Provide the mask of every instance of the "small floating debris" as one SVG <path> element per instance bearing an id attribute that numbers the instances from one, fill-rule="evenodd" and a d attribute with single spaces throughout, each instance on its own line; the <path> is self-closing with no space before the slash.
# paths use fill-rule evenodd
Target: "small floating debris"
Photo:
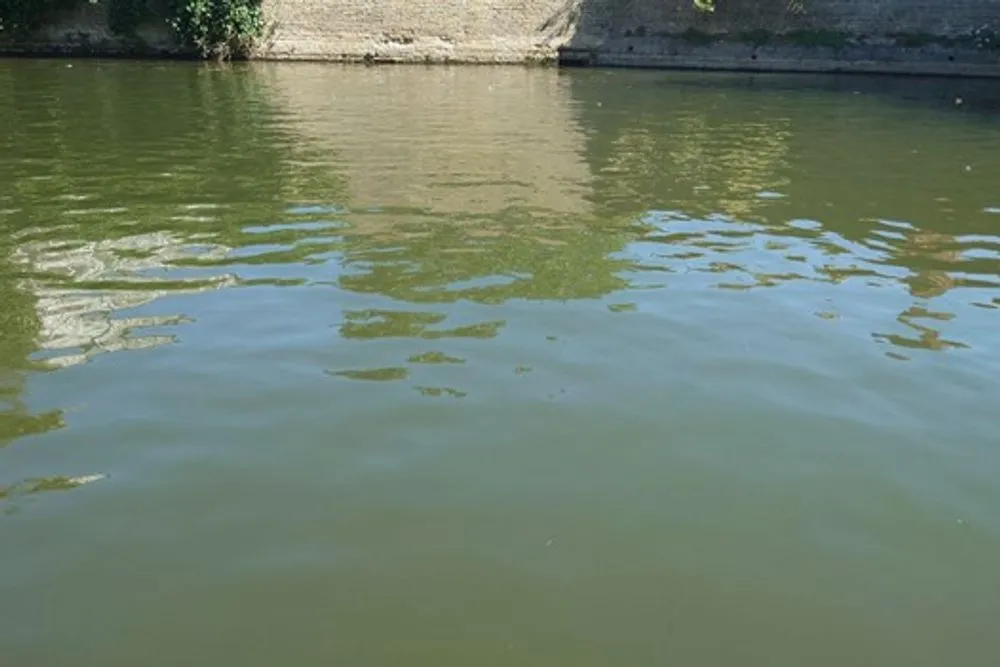
<path id="1" fill-rule="evenodd" d="M 988 214 L 995 214 L 1000 215 L 1000 206 L 996 206 L 996 207 L 991 206 L 983 209 L 984 212 Z"/>
<path id="2" fill-rule="evenodd" d="M 778 192 L 770 191 L 761 191 L 756 194 L 757 198 L 769 200 L 784 199 L 787 195 Z"/>

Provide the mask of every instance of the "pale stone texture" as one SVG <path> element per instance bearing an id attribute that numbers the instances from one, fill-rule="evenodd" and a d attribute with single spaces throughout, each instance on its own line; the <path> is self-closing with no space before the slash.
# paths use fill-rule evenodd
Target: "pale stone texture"
<path id="1" fill-rule="evenodd" d="M 260 51 L 263 57 L 300 59 L 403 61 L 517 62 L 555 60 L 559 46 L 567 42 L 573 33 L 574 23 L 553 21 L 568 4 L 565 0 L 266 0 L 263 7 L 271 33 Z"/>
<path id="2" fill-rule="evenodd" d="M 969 38 L 975 35 L 995 42 L 1000 28 L 1000 0 L 715 0 L 716 12 L 697 11 L 692 0 L 262 0 L 268 32 L 255 53 L 260 59 L 368 62 L 431 62 L 494 63 L 561 62 L 569 64 L 763 70 L 911 72 L 1000 76 L 1000 47 L 984 48 Z M 103 18 L 103 3 L 89 4 L 29 44 L 0 44 L 0 51 L 127 54 L 136 47 L 111 35 Z M 166 52 L 172 50 L 163 24 L 143 27 L 148 50 Z"/>
<path id="3" fill-rule="evenodd" d="M 940 38 L 966 38 L 972 34 L 994 35 L 1000 28 L 1000 0 L 716 0 L 716 11 L 709 13 L 696 9 L 691 0 L 263 0 L 271 32 L 258 54 L 263 58 L 385 62 L 505 62 L 560 61 L 572 64 L 773 70 L 905 72 L 1000 75 L 997 49 L 978 49 L 972 44 L 944 44 Z M 702 45 L 677 36 L 693 31 L 719 40 Z M 763 34 L 793 34 L 795 40 L 772 40 L 766 44 L 753 43 Z M 915 39 L 903 49 L 895 37 L 903 33 Z"/>

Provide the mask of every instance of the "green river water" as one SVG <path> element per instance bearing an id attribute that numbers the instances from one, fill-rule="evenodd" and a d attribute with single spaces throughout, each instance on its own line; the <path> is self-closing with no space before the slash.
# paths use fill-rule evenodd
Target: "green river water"
<path id="1" fill-rule="evenodd" d="M 533 69 L 167 64 L 51 61 L 0 61 L 0 664 L 12 667 L 492 666 L 995 667 L 1000 661 L 1000 92 L 997 82 Z"/>

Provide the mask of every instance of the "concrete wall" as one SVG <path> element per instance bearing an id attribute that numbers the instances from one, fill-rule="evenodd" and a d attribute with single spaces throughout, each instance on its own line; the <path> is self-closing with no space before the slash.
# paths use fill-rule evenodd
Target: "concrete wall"
<path id="1" fill-rule="evenodd" d="M 561 61 L 592 65 L 647 66 L 793 71 L 852 71 L 1000 75 L 1000 0 L 716 0 L 716 12 L 700 12 L 687 0 L 580 0 L 576 30 L 560 50 Z"/>
<path id="2" fill-rule="evenodd" d="M 262 0 L 269 32 L 257 52 L 264 59 L 389 62 L 562 62 L 570 64 L 719 68 L 759 70 L 826 70 L 984 74 L 1000 76 L 1000 0 L 715 0 L 715 12 L 698 11 L 691 0 Z M 103 21 L 103 3 L 89 4 L 60 25 L 51 27 L 29 51 L 66 47 L 76 51 L 111 52 L 117 48 Z M 168 47 L 162 25 L 147 28 L 148 43 L 158 51 Z"/>
<path id="3" fill-rule="evenodd" d="M 818 29 L 870 36 L 898 33 L 946 35 L 962 35 L 991 23 L 996 29 L 1000 11 L 999 0 L 716 0 L 714 12 L 698 11 L 691 0 L 579 0 L 585 32 L 591 35 L 618 36 L 638 30 L 649 35 L 680 33 L 692 28 L 709 32 L 736 34 L 759 30 L 776 32 L 800 29 Z"/>
<path id="4" fill-rule="evenodd" d="M 261 54 L 273 58 L 340 60 L 367 59 L 401 61 L 517 62 L 555 59 L 558 47 L 571 37 L 571 25 L 551 22 L 566 5 L 566 0 L 264 0 L 265 15 L 273 31 Z"/>
<path id="5" fill-rule="evenodd" d="M 1000 30 L 1000 0 L 716 0 L 715 12 L 698 11 L 691 0 L 264 0 L 265 13 L 275 32 L 260 53 L 263 57 L 335 60 L 504 62 L 561 59 L 589 64 L 723 66 L 729 63 L 760 70 L 765 62 L 786 67 L 812 69 L 856 64 L 860 69 L 892 69 L 895 62 L 905 69 L 996 69 L 998 51 L 976 49 L 972 44 L 948 44 L 939 38 L 965 38 L 985 29 L 984 35 Z M 765 49 L 758 42 L 762 33 L 793 35 L 786 39 L 772 39 Z M 908 34 L 907 48 L 901 48 L 896 34 Z M 694 31 L 701 41 L 690 38 Z"/>

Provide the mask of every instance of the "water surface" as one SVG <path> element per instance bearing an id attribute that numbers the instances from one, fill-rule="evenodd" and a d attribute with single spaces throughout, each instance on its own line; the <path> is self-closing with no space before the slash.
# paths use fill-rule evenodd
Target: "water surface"
<path id="1" fill-rule="evenodd" d="M 1000 653 L 1000 443 L 996 418 L 1000 389 L 1000 105 L 991 82 L 471 68 L 349 68 L 290 64 L 235 67 L 95 62 L 0 62 L 0 656 L 18 666 L 513 665 L 992 666 Z"/>

